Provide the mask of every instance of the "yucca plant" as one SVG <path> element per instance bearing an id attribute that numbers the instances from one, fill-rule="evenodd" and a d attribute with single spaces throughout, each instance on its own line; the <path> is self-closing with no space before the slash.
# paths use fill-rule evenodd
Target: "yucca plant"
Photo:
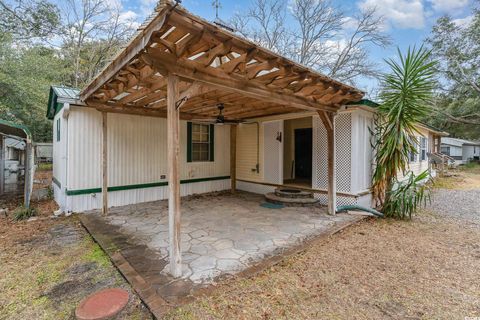
<path id="1" fill-rule="evenodd" d="M 407 218 L 411 219 L 412 216 L 418 208 L 420 206 L 424 206 L 431 200 L 430 185 L 431 176 L 427 170 L 415 176 L 412 172 L 407 173 L 406 178 L 401 180 L 396 180 L 393 185 L 391 190 L 386 191 L 388 200 L 383 206 L 384 215 L 403 219 Z"/>
<path id="2" fill-rule="evenodd" d="M 400 218 L 411 217 L 411 214 L 422 201 L 425 193 L 416 194 L 414 190 L 420 190 L 414 185 L 420 180 L 413 177 L 411 183 L 394 190 L 399 174 L 406 175 L 409 154 L 416 151 L 417 140 L 414 134 L 418 133 L 415 125 L 430 112 L 432 93 L 435 85 L 434 76 L 434 70 L 435 62 L 430 61 L 430 52 L 421 46 L 418 50 L 414 47 L 408 49 L 404 56 L 398 49 L 398 61 L 391 59 L 385 61 L 392 71 L 382 76 L 380 97 L 381 103 L 376 121 L 375 144 L 374 142 L 376 165 L 373 177 L 373 192 L 377 207 L 381 208 L 385 215 Z M 414 204 L 413 209 L 409 204 Z M 405 203 L 397 203 L 401 200 Z M 426 175 L 423 172 L 420 176 Z M 411 187 L 411 191 L 406 189 Z"/>

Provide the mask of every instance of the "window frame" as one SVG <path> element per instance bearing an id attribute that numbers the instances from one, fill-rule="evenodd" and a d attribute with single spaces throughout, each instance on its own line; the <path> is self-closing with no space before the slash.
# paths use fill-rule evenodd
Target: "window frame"
<path id="1" fill-rule="evenodd" d="M 207 162 L 214 162 L 214 125 L 212 124 L 199 123 L 191 122 L 187 122 L 187 162 L 194 162 L 198 163 Z M 195 159 L 194 154 L 195 154 L 194 147 L 195 144 L 202 144 L 207 145 L 207 158 L 199 158 Z M 199 132 L 194 132 L 194 127 L 202 128 L 203 126 L 206 127 L 207 141 L 194 141 L 194 134 L 201 135 L 206 133 L 199 129 Z"/>
<path id="2" fill-rule="evenodd" d="M 420 161 L 426 161 L 427 159 L 427 154 L 428 142 L 427 138 L 422 136 L 421 138 L 420 136 L 419 147 L 420 151 L 419 153 L 420 157 Z"/>
<path id="3" fill-rule="evenodd" d="M 420 143 L 417 138 L 416 141 L 417 139 L 416 143 L 414 140 L 414 144 L 416 145 L 416 151 L 414 152 L 409 152 L 409 156 L 408 157 L 409 163 L 416 163 L 419 158 L 418 156 L 419 154 L 418 149 L 419 151 L 419 143 Z"/>

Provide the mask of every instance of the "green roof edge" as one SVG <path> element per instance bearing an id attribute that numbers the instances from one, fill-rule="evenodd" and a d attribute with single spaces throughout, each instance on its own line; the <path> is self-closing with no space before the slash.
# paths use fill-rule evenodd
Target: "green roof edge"
<path id="1" fill-rule="evenodd" d="M 12 127 L 19 129 L 25 132 L 26 136 L 31 140 L 32 140 L 32 135 L 29 129 L 25 125 L 19 124 L 14 123 L 6 120 L 0 119 L 0 124 L 6 125 Z"/>
<path id="2" fill-rule="evenodd" d="M 371 100 L 367 99 L 361 99 L 361 100 L 354 102 L 350 102 L 345 105 L 350 105 L 348 106 L 356 105 L 361 105 L 370 107 L 375 108 L 376 108 L 380 105 L 379 104 Z"/>
<path id="3" fill-rule="evenodd" d="M 56 106 L 58 97 L 59 97 L 54 88 L 63 89 L 74 91 L 78 91 L 77 96 L 80 92 L 80 90 L 76 88 L 64 86 L 62 85 L 52 85 L 51 87 L 50 85 L 50 90 L 48 102 L 47 111 L 46 117 L 51 120 L 53 120 L 53 119 L 56 114 L 60 109 L 57 110 Z M 75 99 L 70 96 L 68 97 L 63 97 L 61 98 L 73 99 Z"/>

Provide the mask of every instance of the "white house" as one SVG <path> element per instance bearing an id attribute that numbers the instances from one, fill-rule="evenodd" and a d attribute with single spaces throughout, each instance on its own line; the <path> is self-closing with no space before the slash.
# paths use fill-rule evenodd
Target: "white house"
<path id="1" fill-rule="evenodd" d="M 473 160 L 479 160 L 480 156 L 480 142 L 466 140 L 462 139 L 446 137 L 442 137 L 441 142 L 441 152 L 452 157 L 459 163 L 466 163 Z"/>
<path id="2" fill-rule="evenodd" d="M 170 260 L 171 272 L 175 277 L 181 274 L 180 232 L 181 196 L 224 190 L 244 190 L 257 193 L 267 193 L 286 186 L 311 192 L 334 215 L 338 204 L 358 204 L 369 206 L 371 202 L 370 185 L 372 166 L 372 154 L 369 128 L 373 125 L 375 104 L 362 99 L 365 93 L 276 54 L 190 13 L 174 2 L 163 0 L 157 7 L 154 15 L 140 28 L 138 33 L 107 67 L 82 90 L 59 87 L 51 87 L 47 116 L 54 121 L 53 146 L 53 175 L 55 199 L 63 210 L 79 212 L 99 208 L 106 214 L 109 207 L 163 199 L 168 199 Z M 418 161 L 412 158 L 411 168 L 418 171 L 428 166 L 427 150 L 439 152 L 438 132 L 425 127 L 420 135 L 427 139 L 421 143 Z"/>

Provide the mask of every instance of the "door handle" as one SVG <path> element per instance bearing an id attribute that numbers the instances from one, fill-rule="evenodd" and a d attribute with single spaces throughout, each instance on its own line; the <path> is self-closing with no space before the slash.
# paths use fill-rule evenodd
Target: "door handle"
<path id="1" fill-rule="evenodd" d="M 276 140 L 280 142 L 282 142 L 282 132 L 277 132 L 277 135 Z"/>

